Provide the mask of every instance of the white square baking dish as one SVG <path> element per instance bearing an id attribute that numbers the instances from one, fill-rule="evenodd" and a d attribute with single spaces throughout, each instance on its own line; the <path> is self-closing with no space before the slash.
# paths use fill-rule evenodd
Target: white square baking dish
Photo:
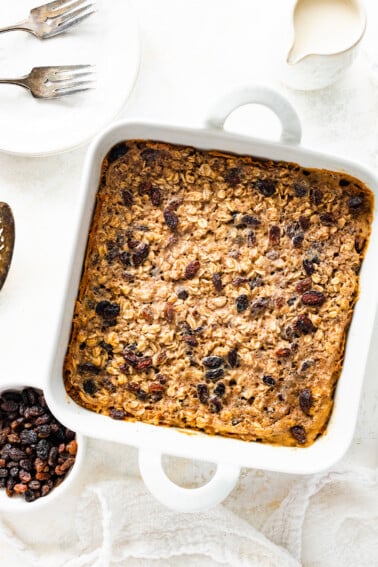
<path id="1" fill-rule="evenodd" d="M 378 234 L 376 214 L 373 223 L 371 238 L 360 275 L 360 297 L 356 305 L 348 336 L 342 373 L 337 386 L 333 411 L 327 430 L 312 446 L 304 448 L 283 447 L 244 441 L 137 422 L 119 422 L 80 407 L 67 396 L 63 382 L 62 368 L 70 333 L 72 316 L 80 279 L 90 223 L 100 176 L 102 161 L 107 153 L 115 144 L 128 139 L 148 139 L 194 146 L 201 149 L 212 149 L 298 163 L 303 167 L 320 168 L 345 172 L 363 181 L 376 194 L 378 190 L 378 178 L 365 167 L 344 159 L 307 150 L 299 146 L 301 130 L 297 115 L 288 102 L 277 93 L 262 87 L 248 87 L 226 97 L 220 103 L 204 129 L 191 129 L 125 121 L 112 125 L 92 143 L 87 155 L 80 192 L 80 207 L 76 221 L 75 242 L 67 272 L 66 291 L 61 303 L 60 322 L 50 363 L 49 379 L 45 389 L 47 402 L 54 414 L 65 424 L 76 431 L 89 436 L 114 441 L 139 447 L 141 473 L 151 492 L 166 505 L 177 510 L 190 511 L 206 508 L 223 500 L 237 482 L 240 466 L 299 474 L 315 473 L 329 467 L 342 457 L 351 442 L 357 418 L 360 397 L 378 297 Z M 237 107 L 249 103 L 263 104 L 273 109 L 283 123 L 281 141 L 276 143 L 240 136 L 223 131 L 223 124 L 228 115 Z M 211 482 L 201 488 L 189 490 L 176 486 L 166 477 L 161 464 L 161 457 L 163 453 L 212 462 L 218 465 L 217 471 Z"/>

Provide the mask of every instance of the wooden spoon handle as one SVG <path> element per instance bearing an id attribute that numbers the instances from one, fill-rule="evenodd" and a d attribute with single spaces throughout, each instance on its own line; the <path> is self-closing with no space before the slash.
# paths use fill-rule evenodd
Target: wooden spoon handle
<path id="1" fill-rule="evenodd" d="M 12 211 L 8 204 L 0 201 L 0 290 L 1 290 L 5 282 L 11 263 L 13 253 L 15 238 L 15 224 Z"/>

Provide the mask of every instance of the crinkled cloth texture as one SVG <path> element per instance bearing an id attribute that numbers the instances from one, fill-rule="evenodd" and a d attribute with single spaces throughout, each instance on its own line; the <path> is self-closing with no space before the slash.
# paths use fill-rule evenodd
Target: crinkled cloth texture
<path id="1" fill-rule="evenodd" d="M 283 476 L 272 473 L 247 473 L 242 476 L 238 499 L 250 498 L 256 512 L 254 526 L 231 510 L 228 503 L 203 513 L 177 514 L 165 508 L 151 497 L 140 480 L 135 477 L 94 482 L 85 487 L 77 500 L 75 517 L 66 517 L 66 533 L 54 534 L 61 543 L 47 553 L 48 537 L 46 531 L 46 546 L 33 542 L 33 537 L 26 542 L 21 535 L 20 524 L 15 518 L 3 517 L 0 526 L 0 537 L 19 550 L 24 565 L 79 567 L 84 566 L 105 567 L 122 566 L 191 567 L 228 565 L 234 567 L 297 567 L 304 565 L 311 567 L 329 566 L 334 567 L 371 567 L 378 556 L 378 493 L 377 470 L 350 467 L 308 477 Z M 274 499 L 282 490 L 287 492 L 278 505 Z M 56 511 L 61 523 L 65 505 Z M 311 556 L 307 558 L 302 549 L 312 549 Z M 309 537 L 312 541 L 311 545 L 304 545 Z M 265 499 L 265 511 L 260 505 Z M 48 529 L 54 529 L 54 522 Z"/>

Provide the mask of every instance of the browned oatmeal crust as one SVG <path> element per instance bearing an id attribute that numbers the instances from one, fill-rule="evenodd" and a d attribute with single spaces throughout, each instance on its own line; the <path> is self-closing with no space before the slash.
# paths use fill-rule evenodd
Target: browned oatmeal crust
<path id="1" fill-rule="evenodd" d="M 358 275 L 370 233 L 373 205 L 373 194 L 363 183 L 347 175 L 324 170 L 304 169 L 293 163 L 271 161 L 150 141 L 132 140 L 113 147 L 104 162 L 70 340 L 64 367 L 65 386 L 70 396 L 82 406 L 117 419 L 138 420 L 149 423 L 195 429 L 208 433 L 289 446 L 309 446 L 324 431 L 332 409 L 334 388 L 341 371 L 346 335 L 358 293 Z"/>

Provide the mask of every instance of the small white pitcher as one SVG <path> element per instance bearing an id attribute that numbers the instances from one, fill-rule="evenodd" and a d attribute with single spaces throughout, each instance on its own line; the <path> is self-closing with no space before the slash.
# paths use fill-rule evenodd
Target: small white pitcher
<path id="1" fill-rule="evenodd" d="M 290 47 L 285 60 L 282 79 L 290 87 L 301 90 L 313 90 L 323 88 L 335 82 L 351 64 L 357 55 L 358 47 L 366 29 L 366 14 L 361 0 L 297 0 L 293 5 L 289 26 L 289 43 Z"/>

